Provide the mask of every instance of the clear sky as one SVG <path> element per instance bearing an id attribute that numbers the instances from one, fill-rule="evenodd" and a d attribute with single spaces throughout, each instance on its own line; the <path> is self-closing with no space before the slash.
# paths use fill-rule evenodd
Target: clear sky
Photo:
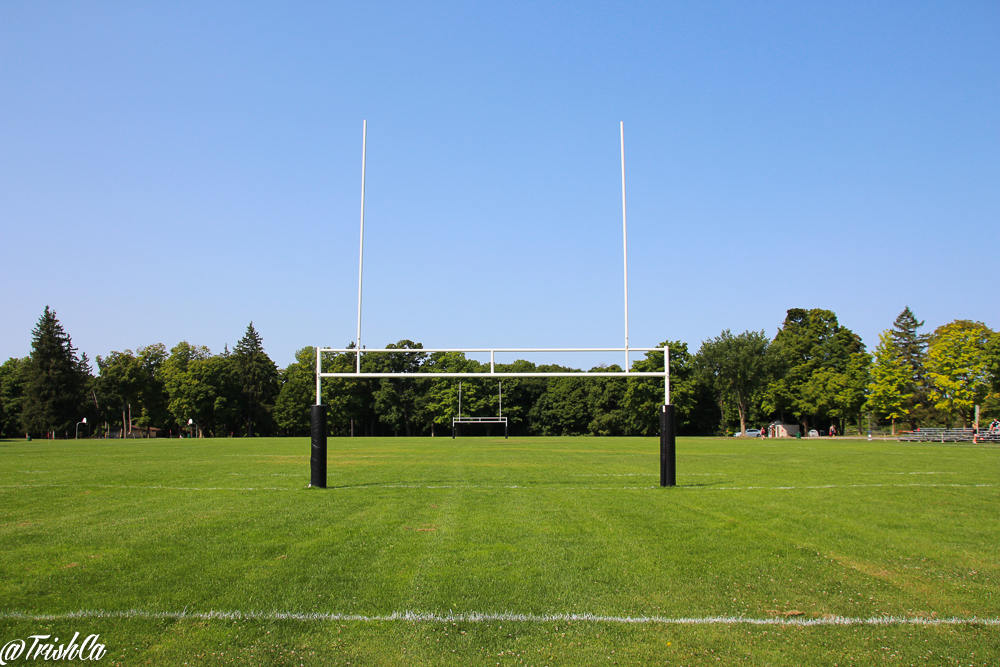
<path id="1" fill-rule="evenodd" d="M 408 337 L 429 347 L 610 347 L 624 344 L 619 121 L 624 121 L 628 196 L 630 345 L 641 347 L 676 338 L 692 347 L 724 330 L 776 332 L 791 307 L 831 309 L 871 347 L 907 304 L 930 329 L 960 317 L 1000 326 L 1000 4 L 993 2 L 477 2 L 257 3 L 243 2 L 7 2 L 0 4 L 0 235 L 3 253 L 0 358 L 29 354 L 31 330 L 47 304 L 90 358 L 116 350 L 186 340 L 218 351 L 237 342 L 252 319 L 271 357 L 283 367 L 303 345 L 345 346 L 356 334 L 362 119 L 368 120 L 363 342 L 371 348 Z M 604 359 L 548 359 L 583 366 L 621 361 L 616 354 Z"/>

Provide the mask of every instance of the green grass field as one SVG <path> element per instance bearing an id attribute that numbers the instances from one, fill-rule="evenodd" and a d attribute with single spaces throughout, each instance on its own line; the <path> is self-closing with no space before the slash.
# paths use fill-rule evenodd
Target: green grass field
<path id="1" fill-rule="evenodd" d="M 212 665 L 1000 665 L 1000 447 L 862 441 L 756 441 L 686 438 L 678 439 L 678 489 L 658 488 L 658 443 L 654 438 L 330 439 L 329 490 L 310 489 L 307 439 L 0 442 L 0 644 L 44 633 L 67 640 L 97 633 L 108 651 L 99 664 Z"/>

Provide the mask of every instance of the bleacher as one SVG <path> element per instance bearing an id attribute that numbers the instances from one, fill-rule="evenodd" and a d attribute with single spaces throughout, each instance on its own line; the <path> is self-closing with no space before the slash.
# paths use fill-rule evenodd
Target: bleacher
<path id="1" fill-rule="evenodd" d="M 970 428 L 922 428 L 914 431 L 903 431 L 898 434 L 898 440 L 908 442 L 973 442 L 974 429 Z M 1000 433 L 990 434 L 982 431 L 975 439 L 979 442 L 993 442 L 1000 443 Z"/>

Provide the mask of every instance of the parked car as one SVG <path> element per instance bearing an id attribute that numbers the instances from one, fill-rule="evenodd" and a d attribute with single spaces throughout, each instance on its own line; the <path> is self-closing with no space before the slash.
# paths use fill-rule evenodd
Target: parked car
<path id="1" fill-rule="evenodd" d="M 759 437 L 760 433 L 760 429 L 747 429 L 746 434 L 747 437 L 755 437 L 753 438 Z M 736 432 L 732 437 L 742 437 L 742 432 Z"/>

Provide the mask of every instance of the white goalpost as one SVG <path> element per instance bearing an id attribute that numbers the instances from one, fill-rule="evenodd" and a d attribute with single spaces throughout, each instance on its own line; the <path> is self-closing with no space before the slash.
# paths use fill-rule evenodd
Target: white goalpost
<path id="1" fill-rule="evenodd" d="M 673 407 L 670 403 L 669 360 L 669 347 L 639 348 L 629 346 L 627 235 L 624 140 L 624 122 L 620 122 L 621 152 L 624 282 L 624 307 L 625 347 L 568 348 L 467 348 L 365 349 L 362 345 L 361 327 L 362 305 L 365 185 L 367 120 L 363 124 L 361 214 L 359 260 L 359 278 L 356 346 L 352 348 L 316 348 L 316 402 L 312 409 L 312 486 L 326 487 L 326 406 L 322 405 L 321 386 L 322 378 L 361 379 L 407 378 L 429 380 L 450 378 L 507 378 L 530 377 L 534 378 L 557 377 L 598 378 L 620 377 L 631 378 L 662 378 L 664 383 L 664 402 L 660 409 L 661 443 L 661 486 L 675 486 Z M 496 369 L 495 354 L 500 353 L 576 353 L 581 352 L 624 353 L 624 371 L 568 372 L 522 372 L 500 371 Z M 490 365 L 488 372 L 425 372 L 417 373 L 395 372 L 362 372 L 362 355 L 379 354 L 449 353 L 489 353 Z M 630 355 L 634 352 L 662 352 L 664 356 L 664 371 L 630 371 Z M 322 372 L 322 357 L 323 353 L 356 353 L 355 371 L 351 372 Z"/>
<path id="2" fill-rule="evenodd" d="M 460 424 L 503 424 L 504 428 L 504 438 L 508 439 L 508 422 L 507 418 L 503 416 L 502 407 L 502 379 L 498 383 L 498 415 L 494 416 L 468 417 L 462 417 L 462 382 L 459 383 L 458 406 L 458 416 L 452 418 L 452 439 L 455 439 L 457 434 L 457 426 Z"/>

